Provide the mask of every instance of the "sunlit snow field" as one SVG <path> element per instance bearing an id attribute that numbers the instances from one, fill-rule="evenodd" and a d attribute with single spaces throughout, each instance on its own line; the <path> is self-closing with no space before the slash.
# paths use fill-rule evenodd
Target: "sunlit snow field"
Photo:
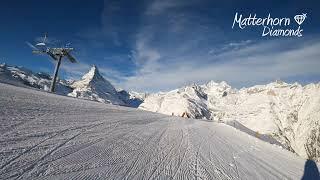
<path id="1" fill-rule="evenodd" d="M 305 171 L 305 160 L 292 153 L 277 146 L 264 142 L 225 124 L 208 121 L 179 118 L 125 107 L 110 105 L 47 93 L 31 89 L 17 87 L 0 83 L 0 179 L 301 179 Z"/>

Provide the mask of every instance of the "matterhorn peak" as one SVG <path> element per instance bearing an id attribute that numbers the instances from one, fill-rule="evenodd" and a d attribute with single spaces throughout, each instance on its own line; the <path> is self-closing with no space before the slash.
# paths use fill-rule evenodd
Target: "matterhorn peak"
<path id="1" fill-rule="evenodd" d="M 103 77 L 99 72 L 97 66 L 93 65 L 89 71 L 82 78 L 82 79 L 73 83 L 72 86 L 74 88 L 73 92 L 68 94 L 70 96 L 93 100 L 107 103 L 118 104 L 123 105 L 121 104 L 125 104 L 119 99 L 118 94 L 116 90 L 110 82 L 103 78 Z"/>
<path id="2" fill-rule="evenodd" d="M 89 71 L 82 77 L 82 80 L 88 80 L 90 81 L 96 79 L 103 79 L 103 77 L 101 76 L 99 71 L 96 65 L 93 65 Z"/>
<path id="3" fill-rule="evenodd" d="M 115 89 L 110 83 L 110 82 L 105 79 L 104 78 L 100 73 L 96 65 L 93 65 L 89 71 L 85 74 L 83 76 L 81 79 L 82 80 L 77 81 L 71 85 L 75 88 L 80 87 L 91 87 L 96 89 L 96 86 L 101 86 L 98 88 L 103 88 L 110 89 L 113 91 L 115 91 Z"/>

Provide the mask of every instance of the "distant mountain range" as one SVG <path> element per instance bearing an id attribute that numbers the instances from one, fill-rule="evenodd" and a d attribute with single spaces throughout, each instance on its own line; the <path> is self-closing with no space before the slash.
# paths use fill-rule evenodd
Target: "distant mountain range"
<path id="1" fill-rule="evenodd" d="M 237 89 L 233 88 L 225 82 L 216 83 L 218 82 L 211 81 L 203 85 L 194 84 L 170 91 L 150 94 L 133 92 L 129 92 L 124 90 L 116 90 L 112 84 L 103 77 L 95 65 L 79 80 L 74 80 L 70 81 L 58 79 L 57 88 L 57 93 L 63 95 L 118 105 L 133 107 L 141 109 L 170 115 L 179 116 L 185 115 L 197 119 L 203 119 L 216 121 L 225 123 L 256 137 L 268 142 L 280 145 L 293 152 L 303 157 L 313 159 L 320 162 L 320 83 L 314 84 L 310 84 L 303 86 L 298 83 L 290 84 L 280 81 L 273 82 L 266 85 L 258 85 L 247 88 Z M 48 92 L 51 82 L 51 76 L 45 73 L 35 73 L 23 67 L 11 66 L 4 64 L 0 64 L 0 82 L 12 84 L 19 86 L 38 88 Z"/>
<path id="2" fill-rule="evenodd" d="M 97 67 L 93 66 L 89 71 L 89 72 L 84 75 L 81 80 L 68 80 L 58 79 L 56 91 L 57 94 L 70 96 L 85 99 L 106 103 L 125 106 L 134 107 L 138 107 L 143 101 L 145 94 L 143 93 L 132 92 L 128 92 L 124 90 L 117 91 L 111 83 L 102 77 Z M 0 64 L 0 82 L 12 84 L 19 86 L 31 87 L 39 89 L 46 91 L 49 91 L 50 86 L 52 78 L 52 76 L 48 74 L 44 73 L 35 73 L 25 68 L 17 66 L 11 66 L 4 64 Z"/>

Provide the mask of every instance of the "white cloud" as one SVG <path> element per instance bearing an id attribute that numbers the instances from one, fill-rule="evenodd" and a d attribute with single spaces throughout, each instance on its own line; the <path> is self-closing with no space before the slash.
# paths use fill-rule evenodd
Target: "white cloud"
<path id="1" fill-rule="evenodd" d="M 190 11 L 184 11 L 183 7 L 191 6 L 196 1 L 168 0 L 156 0 L 146 3 L 146 8 L 139 18 L 137 27 L 123 26 L 120 22 L 128 22 L 122 18 L 125 9 L 121 10 L 117 1 L 105 5 L 102 15 L 102 35 L 113 39 L 115 46 L 125 43 L 132 48 L 130 59 L 134 62 L 135 70 L 131 72 L 132 67 L 128 68 L 130 73 L 121 72 L 113 69 L 99 66 L 101 72 L 117 86 L 128 90 L 149 91 L 170 90 L 193 82 L 200 83 L 211 80 L 219 81 L 223 80 L 238 88 L 259 83 L 263 83 L 280 78 L 285 79 L 302 76 L 320 76 L 319 66 L 320 48 L 319 38 L 308 39 L 304 37 L 294 39 L 290 38 L 284 39 L 264 39 L 252 41 L 247 39 L 233 41 L 223 29 L 215 24 L 216 20 Z M 89 65 L 80 65 L 80 67 L 67 67 L 69 72 L 76 74 L 83 73 L 89 69 Z M 95 38 L 95 33 L 88 34 L 101 43 L 106 39 L 99 36 Z M 108 57 L 113 60 L 120 57 Z"/>
<path id="2" fill-rule="evenodd" d="M 143 24 L 138 31 L 133 46 L 133 51 L 132 56 L 137 68 L 133 76 L 127 77 L 122 77 L 118 85 L 126 89 L 140 91 L 151 91 L 168 90 L 194 82 L 201 83 L 211 80 L 219 81 L 224 80 L 237 87 L 252 85 L 258 83 L 263 83 L 280 78 L 284 79 L 296 76 L 302 76 L 315 74 L 319 74 L 318 68 L 320 64 L 318 58 L 320 53 L 317 49 L 320 45 L 317 41 L 305 38 L 295 39 L 285 39 L 261 40 L 260 42 L 248 40 L 230 41 L 223 30 L 219 27 L 212 23 L 215 19 L 207 19 L 192 13 L 185 14 L 181 8 L 190 5 L 195 2 L 178 1 L 156 0 L 147 6 L 143 19 Z"/>
<path id="3" fill-rule="evenodd" d="M 192 82 L 203 83 L 209 80 L 214 80 L 219 81 L 224 80 L 237 87 L 245 86 L 269 81 L 281 78 L 282 79 L 299 76 L 310 75 L 320 75 L 319 69 L 320 65 L 319 56 L 320 58 L 320 43 L 314 40 L 306 40 L 309 42 L 303 42 L 301 46 L 280 50 L 279 47 L 290 47 L 292 43 L 299 43 L 301 39 L 297 39 L 296 41 L 272 40 L 265 42 L 255 43 L 241 49 L 229 51 L 214 57 L 216 61 L 213 61 L 211 56 L 203 57 L 208 59 L 199 59 L 185 60 L 184 57 L 177 57 L 176 62 L 169 65 L 163 64 L 158 60 L 157 68 L 147 67 L 155 71 L 145 73 L 140 71 L 134 76 L 127 78 L 125 82 L 120 84 L 125 88 L 140 91 L 155 91 L 172 89 Z M 262 52 L 266 50 L 268 52 Z"/>
<path id="4" fill-rule="evenodd" d="M 180 7 L 184 5 L 186 5 L 187 2 L 186 1 L 176 0 L 155 0 L 151 2 L 151 3 L 147 9 L 145 13 L 147 15 L 159 15 L 164 13 L 173 8 Z"/>
<path id="5" fill-rule="evenodd" d="M 236 50 L 237 50 L 254 42 L 251 41 L 253 40 L 242 40 L 244 41 L 235 42 L 231 42 L 226 44 L 222 44 L 224 45 L 220 47 L 218 46 L 217 46 L 211 49 L 210 50 L 208 53 L 213 55 L 217 55 L 227 51 Z"/>

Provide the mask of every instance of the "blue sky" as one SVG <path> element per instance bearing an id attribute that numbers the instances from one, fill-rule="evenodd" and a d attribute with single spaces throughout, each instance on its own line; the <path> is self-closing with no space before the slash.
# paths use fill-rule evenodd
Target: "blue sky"
<path id="1" fill-rule="evenodd" d="M 320 11 L 320 5 L 318 1 L 282 1 L 272 0 L 264 2 L 227 0 L 222 1 L 196 0 L 159 0 L 137 1 L 120 0 L 108 1 L 93 1 L 75 0 L 63 1 L 57 0 L 39 1 L 33 0 L 23 1 L 12 0 L 1 2 L 0 9 L 0 62 L 27 67 L 36 72 L 43 71 L 52 73 L 54 65 L 47 56 L 34 56 L 25 42 L 34 43 L 44 32 L 48 32 L 50 42 L 57 46 L 69 43 L 75 48 L 74 55 L 78 60 L 79 64 L 71 64 L 66 61 L 63 62 L 60 75 L 65 78 L 79 78 L 89 69 L 91 65 L 96 64 L 105 77 L 118 87 L 130 90 L 155 92 L 168 90 L 192 83 L 204 83 L 209 80 L 220 81 L 225 80 L 231 85 L 238 88 L 264 83 L 280 79 L 290 82 L 298 81 L 303 84 L 311 82 L 319 82 L 320 78 Z M 297 14 L 307 13 L 307 18 L 301 26 L 303 33 L 303 37 L 261 37 L 262 27 L 248 27 L 242 30 L 238 28 L 231 29 L 236 11 L 246 17 L 251 13 L 263 18 L 270 13 L 272 17 L 288 17 L 292 19 L 291 27 L 274 27 L 296 29 L 298 25 L 294 22 L 293 17 Z"/>

